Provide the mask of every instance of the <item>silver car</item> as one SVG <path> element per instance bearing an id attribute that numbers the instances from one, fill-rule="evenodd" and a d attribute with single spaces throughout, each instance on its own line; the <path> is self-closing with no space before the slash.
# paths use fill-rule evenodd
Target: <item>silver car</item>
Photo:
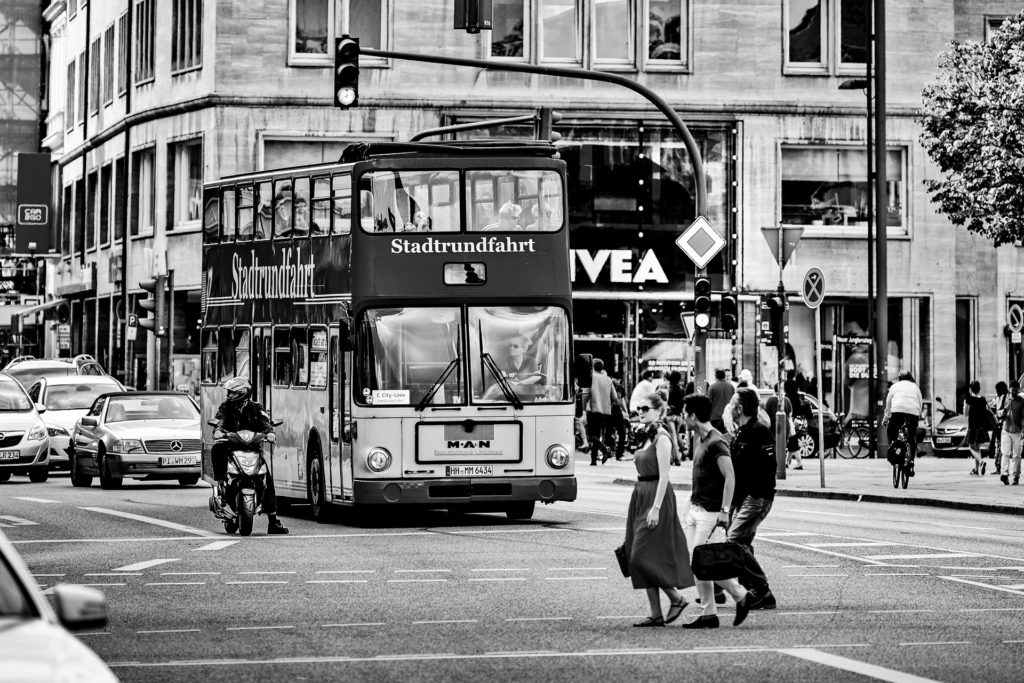
<path id="1" fill-rule="evenodd" d="M 39 379 L 43 377 L 76 376 L 106 376 L 102 366 L 90 356 L 82 355 L 74 358 L 58 359 L 37 359 L 30 356 L 22 356 L 14 359 L 2 370 L 2 374 L 14 377 L 27 388 Z"/>
<path id="2" fill-rule="evenodd" d="M 120 488 L 124 478 L 155 480 L 176 480 L 183 486 L 194 486 L 200 478 L 202 446 L 198 405 L 186 395 L 175 392 L 117 392 L 103 395 L 97 398 L 85 416 L 79 419 L 74 428 L 70 458 L 72 485 L 79 487 L 90 486 L 94 476 L 99 475 L 101 487 L 105 489 Z"/>
<path id="3" fill-rule="evenodd" d="M 84 416 L 100 395 L 112 392 L 123 392 L 124 388 L 117 380 L 108 376 L 72 376 L 43 377 L 28 388 L 28 395 L 33 402 L 46 408 L 42 418 L 47 427 L 49 438 L 49 470 L 69 468 L 70 435 L 78 419 Z"/>
<path id="4" fill-rule="evenodd" d="M 48 460 L 49 440 L 46 426 L 40 416 L 40 410 L 46 410 L 34 404 L 18 381 L 0 373 L 0 482 L 8 481 L 12 474 L 28 474 L 32 482 L 41 483 L 48 479 Z"/>

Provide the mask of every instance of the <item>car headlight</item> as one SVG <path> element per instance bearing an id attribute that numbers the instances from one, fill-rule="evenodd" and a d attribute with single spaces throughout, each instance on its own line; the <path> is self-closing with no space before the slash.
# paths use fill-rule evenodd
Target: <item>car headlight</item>
<path id="1" fill-rule="evenodd" d="M 135 439 L 123 439 L 115 442 L 111 448 L 111 452 L 120 454 L 139 453 L 144 452 L 144 449 L 141 440 Z"/>
<path id="2" fill-rule="evenodd" d="M 392 460 L 390 452 L 383 448 L 376 447 L 369 450 L 366 457 L 367 467 L 374 472 L 382 472 L 390 467 Z"/>
<path id="3" fill-rule="evenodd" d="M 58 426 L 48 426 L 47 429 L 48 434 L 52 437 L 59 436 L 70 436 L 67 430 Z"/>
<path id="4" fill-rule="evenodd" d="M 47 429 L 44 423 L 38 423 L 28 432 L 27 439 L 29 441 L 39 441 L 47 438 Z"/>
<path id="5" fill-rule="evenodd" d="M 546 460 L 548 465 L 555 469 L 561 469 L 567 466 L 570 459 L 570 455 L 567 448 L 559 444 L 556 444 L 549 447 L 546 452 Z"/>

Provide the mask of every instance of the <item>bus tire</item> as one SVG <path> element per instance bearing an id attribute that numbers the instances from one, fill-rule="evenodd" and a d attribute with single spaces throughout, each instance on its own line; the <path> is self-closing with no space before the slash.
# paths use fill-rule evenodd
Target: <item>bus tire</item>
<path id="1" fill-rule="evenodd" d="M 323 464 L 319 446 L 314 440 L 310 445 L 307 467 L 307 499 L 310 506 L 314 520 L 320 523 L 328 522 L 328 504 L 326 500 L 325 485 Z"/>
<path id="2" fill-rule="evenodd" d="M 532 518 L 535 508 L 535 501 L 522 501 L 513 503 L 506 507 L 506 514 L 509 520 L 528 520 Z"/>

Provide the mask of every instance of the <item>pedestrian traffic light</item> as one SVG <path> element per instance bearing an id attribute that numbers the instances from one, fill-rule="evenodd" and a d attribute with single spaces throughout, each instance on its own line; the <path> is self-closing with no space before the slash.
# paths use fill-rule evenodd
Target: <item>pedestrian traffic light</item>
<path id="1" fill-rule="evenodd" d="M 166 327 L 164 293 L 165 295 L 166 276 L 161 275 L 151 279 L 142 281 L 138 284 L 145 291 L 149 293 L 148 297 L 139 301 L 140 308 L 153 313 L 153 317 L 139 318 L 139 326 L 151 331 L 158 337 L 164 337 L 167 333 Z"/>
<path id="2" fill-rule="evenodd" d="M 711 319 L 711 281 L 705 277 L 698 277 L 695 282 L 694 318 L 694 322 L 696 329 L 706 331 L 710 325 Z"/>
<path id="3" fill-rule="evenodd" d="M 721 327 L 725 330 L 734 330 L 738 328 L 738 299 L 736 294 L 723 294 L 720 306 L 721 318 Z"/>
<path id="4" fill-rule="evenodd" d="M 359 58 L 360 52 L 359 39 L 344 35 L 335 40 L 334 87 L 334 107 L 347 108 L 357 106 L 358 101 Z"/>

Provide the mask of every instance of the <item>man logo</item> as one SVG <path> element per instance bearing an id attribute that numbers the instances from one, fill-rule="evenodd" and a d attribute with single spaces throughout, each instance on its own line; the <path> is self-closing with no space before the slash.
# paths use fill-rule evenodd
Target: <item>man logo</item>
<path id="1" fill-rule="evenodd" d="M 491 440 L 469 441 L 465 441 L 449 440 L 446 447 L 449 449 L 462 449 L 485 448 L 490 448 L 491 444 Z"/>
<path id="2" fill-rule="evenodd" d="M 170 451 L 178 452 L 182 450 L 183 446 L 181 442 L 176 440 L 170 443 Z"/>

